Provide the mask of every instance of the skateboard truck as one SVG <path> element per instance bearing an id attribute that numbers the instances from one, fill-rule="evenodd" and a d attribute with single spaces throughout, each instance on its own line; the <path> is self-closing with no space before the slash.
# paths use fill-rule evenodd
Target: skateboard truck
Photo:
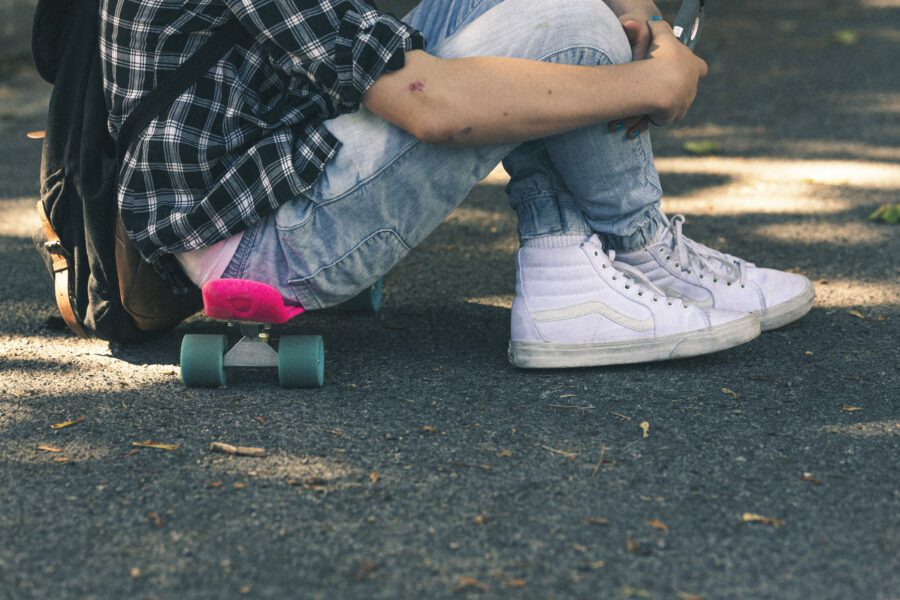
<path id="1" fill-rule="evenodd" d="M 704 22 L 705 0 L 683 0 L 682 4 L 677 15 L 673 25 L 673 33 L 684 45 L 693 50 L 698 43 Z"/>
<path id="2" fill-rule="evenodd" d="M 186 334 L 182 341 L 180 360 L 182 382 L 188 387 L 220 387 L 226 384 L 225 368 L 248 367 L 277 367 L 280 385 L 287 388 L 306 388 L 321 387 L 324 382 L 324 345 L 321 335 L 280 335 L 277 350 L 270 344 L 271 326 L 284 323 L 304 312 L 302 307 L 285 304 L 278 290 L 264 283 L 249 280 L 221 279 L 208 282 L 202 289 L 205 314 L 210 318 L 228 323 L 229 327 L 240 329 L 241 339 L 229 349 L 227 336 L 219 334 Z M 382 293 L 381 280 L 344 305 L 344 312 L 367 312 L 373 315 L 380 308 Z"/>

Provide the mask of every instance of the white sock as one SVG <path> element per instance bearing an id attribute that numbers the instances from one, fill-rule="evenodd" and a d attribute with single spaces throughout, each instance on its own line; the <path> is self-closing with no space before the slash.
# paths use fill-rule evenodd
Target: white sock
<path id="1" fill-rule="evenodd" d="M 521 242 L 521 247 L 526 248 L 542 248 L 546 249 L 555 248 L 563 248 L 577 245 L 590 239 L 590 236 L 580 235 L 552 235 L 528 239 Z"/>

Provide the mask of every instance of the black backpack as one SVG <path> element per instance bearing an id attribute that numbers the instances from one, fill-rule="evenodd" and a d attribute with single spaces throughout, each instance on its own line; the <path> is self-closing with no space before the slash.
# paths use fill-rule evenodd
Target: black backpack
<path id="1" fill-rule="evenodd" d="M 57 304 L 64 321 L 77 335 L 119 342 L 137 342 L 171 328 L 202 307 L 198 289 L 186 294 L 175 294 L 139 255 L 123 230 L 117 208 L 117 177 L 124 152 L 143 129 L 229 50 L 248 35 L 236 19 L 221 27 L 207 43 L 149 94 L 125 121 L 116 141 L 108 133 L 98 40 L 99 0 L 38 0 L 32 35 L 32 53 L 38 73 L 53 86 L 42 153 L 38 210 L 43 225 L 34 241 L 53 278 Z"/>

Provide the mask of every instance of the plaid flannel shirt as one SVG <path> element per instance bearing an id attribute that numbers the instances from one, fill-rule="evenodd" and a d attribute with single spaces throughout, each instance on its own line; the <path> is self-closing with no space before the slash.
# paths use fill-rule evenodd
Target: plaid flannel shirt
<path id="1" fill-rule="evenodd" d="M 148 126 L 126 154 L 119 176 L 119 206 L 125 227 L 143 257 L 155 266 L 174 289 L 186 287 L 172 254 L 202 248 L 240 232 L 312 186 L 341 145 L 322 125 L 323 120 L 357 110 L 364 94 L 381 74 L 402 68 L 406 51 L 425 48 L 421 34 L 363 0 L 101 0 L 100 48 L 111 132 L 114 137 L 128 115 L 165 74 L 177 68 L 210 37 L 210 31 L 236 16 L 255 41 L 237 46 Z"/>

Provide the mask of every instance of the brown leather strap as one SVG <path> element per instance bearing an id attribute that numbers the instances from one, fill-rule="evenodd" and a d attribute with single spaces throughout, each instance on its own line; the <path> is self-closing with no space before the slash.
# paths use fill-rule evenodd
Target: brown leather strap
<path id="1" fill-rule="evenodd" d="M 37 204 L 37 211 L 43 226 L 44 233 L 46 240 L 44 247 L 51 257 L 54 274 L 54 283 L 56 302 L 61 315 L 68 326 L 77 336 L 84 338 L 90 337 L 76 318 L 71 302 L 70 292 L 71 256 L 63 246 L 57 234 L 53 228 L 44 210 L 43 204 L 40 200 Z"/>

